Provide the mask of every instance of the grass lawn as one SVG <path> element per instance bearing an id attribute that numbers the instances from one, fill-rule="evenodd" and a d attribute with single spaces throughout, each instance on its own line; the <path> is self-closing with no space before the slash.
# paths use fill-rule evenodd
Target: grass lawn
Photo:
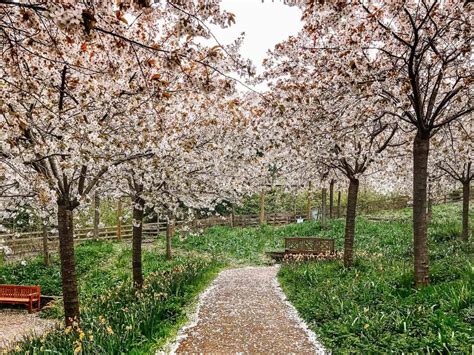
<path id="1" fill-rule="evenodd" d="M 432 286 L 419 290 L 412 289 L 412 254 L 410 209 L 384 214 L 398 219 L 393 222 L 370 221 L 362 217 L 357 220 L 355 268 L 345 269 L 340 261 L 284 264 L 280 270 L 279 279 L 290 300 L 327 348 L 335 353 L 424 352 L 444 352 L 469 353 L 473 342 L 474 302 L 474 273 L 469 246 L 455 241 L 460 232 L 460 204 L 435 206 L 433 219 L 429 229 Z M 224 267 L 239 265 L 261 265 L 271 262 L 265 257 L 264 251 L 283 249 L 283 238 L 287 236 L 322 236 L 336 238 L 336 247 L 342 251 L 344 227 L 344 220 L 332 220 L 324 231 L 317 222 L 277 227 L 240 228 L 212 227 L 198 235 L 176 236 L 173 241 L 176 256 L 172 262 L 164 259 L 164 242 L 162 237 L 144 251 L 145 289 L 136 294 L 131 287 L 131 249 L 127 243 L 95 242 L 82 243 L 76 247 L 76 254 L 82 313 L 81 325 L 52 332 L 42 339 L 33 339 L 25 342 L 19 352 L 69 354 L 82 350 L 84 354 L 152 353 L 166 342 L 186 320 L 186 311 L 195 298 Z M 49 268 L 42 266 L 41 258 L 32 258 L 24 266 L 19 263 L 0 265 L 0 283 L 40 284 L 44 294 L 61 295 L 59 263 L 56 257 Z M 62 304 L 56 304 L 43 312 L 45 316 L 62 319 Z"/>
<path id="2" fill-rule="evenodd" d="M 171 261 L 166 261 L 163 250 L 155 246 L 143 252 L 145 283 L 142 291 L 135 293 L 131 286 L 131 247 L 124 243 L 96 242 L 87 242 L 76 246 L 76 254 L 81 306 L 81 324 L 72 328 L 61 328 L 40 339 L 31 339 L 23 343 L 17 353 L 23 354 L 28 351 L 32 354 L 72 354 L 81 350 L 85 354 L 117 354 L 121 353 L 142 354 L 152 353 L 166 342 L 186 321 L 186 312 L 187 308 L 223 267 L 223 263 L 207 256 L 194 253 L 180 253 Z M 43 293 L 53 295 L 61 295 L 61 285 L 58 259 L 54 258 L 52 266 L 48 268 L 42 265 L 41 258 L 28 259 L 26 265 L 8 263 L 0 268 L 0 283 L 31 284 L 41 284 Z M 42 316 L 53 318 L 62 319 L 62 304 L 58 303 L 42 312 Z"/>
<path id="3" fill-rule="evenodd" d="M 341 261 L 333 261 L 283 265 L 280 271 L 279 279 L 288 297 L 308 324 L 319 336 L 324 345 L 335 353 L 430 352 L 470 353 L 474 342 L 474 271 L 472 261 L 472 243 L 464 245 L 456 240 L 460 233 L 460 204 L 436 206 L 429 232 L 431 286 L 418 290 L 413 288 L 411 225 L 409 221 L 410 210 L 399 211 L 390 215 L 403 219 L 398 222 L 372 222 L 362 218 L 357 220 L 356 241 L 357 255 L 355 267 L 348 269 L 344 268 Z M 333 221 L 329 229 L 322 234 L 335 237 L 340 248 L 343 242 L 343 221 Z"/>

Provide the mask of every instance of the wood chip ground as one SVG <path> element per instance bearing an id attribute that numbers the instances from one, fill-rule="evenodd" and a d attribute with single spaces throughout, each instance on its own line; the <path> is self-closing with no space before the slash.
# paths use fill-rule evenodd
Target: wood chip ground
<path id="1" fill-rule="evenodd" d="M 323 347 L 318 343 L 314 334 L 307 328 L 294 309 L 286 300 L 278 284 L 276 277 L 278 266 L 272 267 L 250 267 L 226 270 L 220 273 L 208 290 L 201 295 L 196 313 L 193 322 L 182 329 L 172 351 L 178 353 L 238 353 L 321 354 L 325 353 Z"/>

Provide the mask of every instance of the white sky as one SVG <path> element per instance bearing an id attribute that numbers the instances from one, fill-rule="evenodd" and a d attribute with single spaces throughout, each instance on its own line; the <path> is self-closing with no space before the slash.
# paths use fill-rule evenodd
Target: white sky
<path id="1" fill-rule="evenodd" d="M 267 49 L 273 49 L 276 44 L 288 38 L 288 36 L 297 34 L 302 27 L 301 16 L 301 10 L 297 7 L 292 7 L 285 5 L 279 0 L 265 0 L 262 4 L 262 0 L 223 0 L 220 7 L 236 15 L 236 23 L 229 28 L 223 29 L 212 26 L 212 31 L 221 44 L 228 44 L 235 40 L 242 32 L 245 32 L 245 38 L 242 46 L 241 53 L 243 57 L 251 59 L 257 69 L 257 73 L 261 73 L 262 69 L 261 64 L 266 55 Z"/>

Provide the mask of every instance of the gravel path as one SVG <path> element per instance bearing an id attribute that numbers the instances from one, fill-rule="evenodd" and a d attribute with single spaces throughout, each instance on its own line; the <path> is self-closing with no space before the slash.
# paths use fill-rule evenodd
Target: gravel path
<path id="1" fill-rule="evenodd" d="M 295 310 L 287 301 L 277 282 L 276 275 L 279 267 L 250 267 L 226 270 L 220 273 L 209 289 L 201 295 L 195 317 L 192 323 L 181 330 L 176 343 L 172 351 L 178 353 L 273 353 L 324 354 L 324 349 L 316 340 L 315 335 L 309 330 L 298 316 Z"/>
<path id="2" fill-rule="evenodd" d="M 29 314 L 25 311 L 0 310 L 0 355 L 8 347 L 12 345 L 26 336 L 33 335 L 39 336 L 52 329 L 56 325 L 55 321 L 39 318 L 38 314 Z"/>

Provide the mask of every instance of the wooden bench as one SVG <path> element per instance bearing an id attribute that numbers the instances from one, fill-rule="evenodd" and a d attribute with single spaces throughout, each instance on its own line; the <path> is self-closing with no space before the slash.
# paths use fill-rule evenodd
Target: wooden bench
<path id="1" fill-rule="evenodd" d="M 27 306 L 30 314 L 34 311 L 39 311 L 40 307 L 41 297 L 40 290 L 40 286 L 31 286 L 9 285 L 0 285 L 0 304 L 23 304 Z"/>
<path id="2" fill-rule="evenodd" d="M 334 239 L 330 239 L 310 237 L 293 237 L 291 238 L 285 238 L 285 255 L 302 254 L 310 255 L 325 254 L 334 254 L 335 248 Z"/>

